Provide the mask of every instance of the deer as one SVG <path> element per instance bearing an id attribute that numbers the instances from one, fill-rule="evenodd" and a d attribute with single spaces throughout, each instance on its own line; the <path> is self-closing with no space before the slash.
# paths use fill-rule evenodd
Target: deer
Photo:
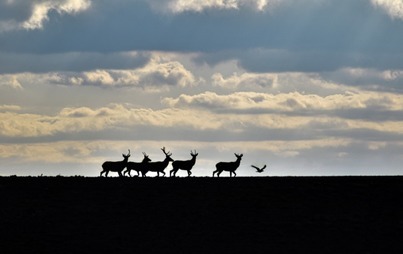
<path id="1" fill-rule="evenodd" d="M 228 171 L 230 172 L 230 176 L 231 178 L 233 173 L 235 178 L 236 175 L 235 170 L 239 167 L 241 159 L 243 155 L 244 154 L 237 155 L 239 154 L 234 153 L 235 157 L 236 155 L 237 160 L 233 162 L 220 162 L 216 164 L 216 169 L 213 173 L 213 178 L 216 173 L 217 173 L 218 178 L 222 172 L 223 171 Z"/>
<path id="2" fill-rule="evenodd" d="M 105 177 L 107 177 L 109 172 L 117 172 L 119 175 L 119 177 L 123 177 L 122 172 L 127 165 L 129 157 L 130 157 L 130 148 L 127 155 L 123 154 L 121 155 L 125 158 L 121 161 L 107 161 L 102 164 L 102 166 L 103 170 L 101 171 L 100 176 L 102 176 L 104 172 L 105 173 Z"/>
<path id="3" fill-rule="evenodd" d="M 123 172 L 123 176 L 125 176 L 127 172 L 130 177 L 131 177 L 131 173 L 130 175 L 131 170 L 135 170 L 137 172 L 137 176 L 140 176 L 140 171 L 141 173 L 142 168 L 146 166 L 145 163 L 151 162 L 151 160 L 148 155 L 144 152 L 143 151 L 143 156 L 144 156 L 143 160 L 140 162 L 128 162 L 126 168 L 127 169 Z"/>
<path id="4" fill-rule="evenodd" d="M 157 172 L 157 177 L 159 177 L 159 173 L 162 173 L 164 177 L 165 175 L 164 169 L 165 171 L 165 169 L 168 165 L 170 161 L 173 161 L 172 157 L 171 159 L 172 153 L 168 152 L 165 151 L 165 147 L 161 148 L 161 149 L 165 155 L 166 156 L 164 160 L 165 161 L 151 162 L 147 163 L 141 170 L 143 178 L 144 177 L 146 177 L 147 172 L 151 171 L 152 172 Z"/>
<path id="5" fill-rule="evenodd" d="M 177 160 L 172 163 L 172 165 L 173 169 L 170 172 L 170 178 L 173 174 L 173 177 L 175 177 L 177 172 L 179 169 L 184 170 L 186 170 L 189 178 L 192 173 L 191 170 L 195 164 L 196 160 L 196 158 L 198 154 L 195 149 L 194 153 L 192 150 L 190 153 L 191 157 L 192 155 L 192 160 L 182 161 Z"/>

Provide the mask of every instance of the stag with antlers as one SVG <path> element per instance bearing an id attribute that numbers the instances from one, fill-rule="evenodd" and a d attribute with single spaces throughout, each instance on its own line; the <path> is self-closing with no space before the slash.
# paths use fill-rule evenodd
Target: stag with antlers
<path id="1" fill-rule="evenodd" d="M 239 154 L 234 153 L 234 154 L 237 158 L 237 160 L 233 162 L 220 162 L 216 164 L 216 169 L 213 173 L 213 178 L 216 173 L 217 173 L 218 178 L 222 172 L 223 171 L 228 171 L 230 172 L 230 176 L 231 178 L 233 173 L 235 178 L 236 175 L 235 170 L 239 167 L 241 159 L 243 155 L 244 154 L 237 155 Z"/>
<path id="2" fill-rule="evenodd" d="M 102 176 L 104 172 L 106 177 L 107 177 L 109 172 L 117 172 L 121 178 L 123 176 L 122 173 L 122 172 L 127 165 L 129 157 L 130 157 L 130 148 L 127 155 L 122 154 L 122 156 L 125 158 L 121 161 L 107 161 L 102 164 L 102 166 L 103 170 L 101 171 L 100 176 Z"/>
<path id="3" fill-rule="evenodd" d="M 157 172 L 157 177 L 159 177 L 159 173 L 162 173 L 164 177 L 165 175 L 164 169 L 165 171 L 165 169 L 168 165 L 170 161 L 174 161 L 173 160 L 171 157 L 172 153 L 168 152 L 165 151 L 165 147 L 161 148 L 161 149 L 166 156 L 164 160 L 165 161 L 151 162 L 144 164 L 144 166 L 141 171 L 143 177 L 146 177 L 147 172 L 151 171 L 152 172 Z"/>
<path id="4" fill-rule="evenodd" d="M 179 169 L 184 170 L 186 170 L 188 174 L 188 178 L 192 173 L 191 174 L 191 170 L 195 164 L 198 153 L 197 154 L 195 149 L 194 153 L 192 150 L 190 153 L 191 157 L 192 155 L 192 160 L 182 161 L 177 160 L 172 163 L 172 165 L 173 169 L 170 172 L 170 176 L 171 176 L 175 177 L 177 172 Z"/>
<path id="5" fill-rule="evenodd" d="M 128 162 L 126 168 L 126 169 L 123 173 L 124 177 L 125 176 L 127 172 L 128 174 L 131 178 L 131 173 L 130 175 L 131 170 L 135 170 L 137 172 L 137 176 L 140 176 L 140 173 L 145 166 L 146 166 L 145 163 L 151 162 L 151 160 L 148 155 L 144 152 L 143 151 L 143 156 L 144 156 L 143 160 L 140 162 Z"/>

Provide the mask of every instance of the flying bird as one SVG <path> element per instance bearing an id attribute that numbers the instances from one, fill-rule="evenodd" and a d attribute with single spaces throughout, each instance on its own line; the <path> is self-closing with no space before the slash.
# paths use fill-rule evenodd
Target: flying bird
<path id="1" fill-rule="evenodd" d="M 260 168 L 256 166 L 252 165 L 250 166 L 254 168 L 258 171 L 255 172 L 262 173 L 266 167 L 266 165 L 265 165 L 261 168 Z"/>

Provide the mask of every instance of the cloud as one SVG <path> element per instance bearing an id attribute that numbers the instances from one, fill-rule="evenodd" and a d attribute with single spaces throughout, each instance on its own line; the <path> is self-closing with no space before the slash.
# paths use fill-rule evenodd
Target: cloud
<path id="1" fill-rule="evenodd" d="M 376 91 L 381 91 L 398 93 L 403 94 L 403 89 L 401 85 L 403 78 L 403 73 L 402 69 L 391 69 L 381 70 L 365 68 L 344 68 L 331 72 L 326 72 L 319 74 L 324 78 L 322 79 L 332 80 L 335 82 L 342 83 L 348 86 L 357 87 L 364 89 Z"/>
<path id="2" fill-rule="evenodd" d="M 402 111 L 403 107 L 401 96 L 389 93 L 382 94 L 373 92 L 347 92 L 322 96 L 315 94 L 304 94 L 297 92 L 271 94 L 269 93 L 247 92 L 237 92 L 226 95 L 222 95 L 212 92 L 205 92 L 194 95 L 189 95 L 183 94 L 175 98 L 166 98 L 162 100 L 164 104 L 171 107 L 204 109 L 219 114 L 237 114 L 256 115 L 256 120 L 243 120 L 248 121 L 260 122 L 259 116 L 266 114 L 273 115 L 268 119 L 273 119 L 273 116 L 281 116 L 276 125 L 284 120 L 282 118 L 290 117 L 283 127 L 289 126 L 297 127 L 289 123 L 294 116 L 293 120 L 299 126 L 311 118 L 318 119 L 323 119 L 327 122 L 331 119 L 339 119 L 349 126 L 360 126 L 356 128 L 364 128 L 371 125 L 371 129 L 379 129 L 379 124 L 386 123 L 391 130 L 395 132 L 399 129 L 394 123 L 401 123 L 403 119 Z M 261 126 L 274 126 L 271 120 Z M 334 126 L 334 121 L 329 123 Z M 363 125 L 358 125 L 361 121 Z M 380 128 L 385 130 L 388 128 Z"/>
<path id="3" fill-rule="evenodd" d="M 252 72 L 316 72 L 333 71 L 345 68 L 371 68 L 381 70 L 403 69 L 401 50 L 403 36 L 399 32 L 402 28 L 403 23 L 393 21 L 369 1 L 321 1 L 316 0 L 294 1 L 172 1 L 130 1 L 122 0 L 117 3 L 98 1 L 90 6 L 92 11 L 83 11 L 81 16 L 60 15 L 58 22 L 48 22 L 42 31 L 34 30 L 5 33 L 0 34 L 0 51 L 9 54 L 8 59 L 16 59 L 16 53 L 34 57 L 45 54 L 49 57 L 57 53 L 66 55 L 61 57 L 61 64 L 51 60 L 46 64 L 50 68 L 52 62 L 61 69 L 65 65 L 68 72 L 76 66 L 62 59 L 72 52 L 85 53 L 96 52 L 102 55 L 106 53 L 138 51 L 195 52 L 199 54 L 199 62 L 207 63 L 211 65 L 229 60 L 237 60 L 241 67 Z M 173 15 L 166 15 L 156 11 L 149 5 L 165 5 L 176 6 L 178 12 Z M 14 22 L 21 23 L 30 14 L 14 12 L 14 14 L 4 14 L 8 21 L 12 15 L 16 17 Z M 21 59 L 17 65 L 38 69 L 42 64 L 26 66 Z M 73 10 L 82 11 L 84 7 L 65 9 L 73 14 Z M 110 69 L 102 66 L 97 68 L 94 63 L 92 69 Z M 270 11 L 257 11 L 259 7 Z M 271 6 L 282 6 L 272 10 Z M 14 67 L 12 72 L 19 72 Z M 220 4 L 227 7 L 219 8 Z M 63 2 L 57 2 L 61 7 Z M 256 6 L 251 8 L 244 6 Z"/>
<path id="4" fill-rule="evenodd" d="M 3 11 L 0 11 L 1 15 L 4 12 L 10 12 L 17 15 L 13 16 L 9 14 L 4 16 L 6 19 L 0 19 L 0 32 L 2 32 L 19 29 L 31 30 L 38 29 L 42 29 L 45 22 L 49 20 L 49 12 L 54 11 L 60 15 L 67 14 L 73 15 L 87 10 L 91 5 L 91 0 L 64 0 L 42 1 L 35 0 L 37 1 L 3 1 L 0 6 Z"/>
<path id="5" fill-rule="evenodd" d="M 1 49 L 10 51 L 41 52 L 79 52 L 83 51 L 102 52 L 115 52 L 139 50 L 214 52 L 226 50 L 265 49 L 284 51 L 294 53 L 305 52 L 305 54 L 314 53 L 320 61 L 322 52 L 331 56 L 341 52 L 343 57 L 347 57 L 351 51 L 375 53 L 379 51 L 398 51 L 402 41 L 401 35 L 392 33 L 399 30 L 400 24 L 394 24 L 382 17 L 381 12 L 370 8 L 370 1 L 324 1 L 320 0 L 290 1 L 280 1 L 283 8 L 277 8 L 271 12 L 259 12 L 251 11 L 247 8 L 233 9 L 207 9 L 203 12 L 180 12 L 175 15 L 162 15 L 150 9 L 150 2 L 121 0 L 117 3 L 102 1 L 92 4 L 93 11 L 84 13 L 72 19 L 65 15 L 55 24 L 49 23 L 43 32 L 35 31 L 3 35 Z M 27 41 L 11 44 L 20 37 L 42 42 L 34 45 Z M 201 5 L 216 1 L 183 1 L 184 4 Z M 257 6 L 260 1 L 225 1 L 225 3 L 235 2 L 238 6 L 242 2 L 249 2 Z M 389 38 L 392 34 L 393 39 L 385 46 L 381 38 Z M 164 1 L 156 1 L 157 5 L 164 6 Z M 194 31 L 190 37 L 188 31 Z M 69 41 L 69 43 L 59 43 L 62 41 Z M 268 1 L 268 7 L 273 3 Z M 180 1 L 168 1 L 175 3 Z M 335 54 L 329 54 L 337 50 Z"/>
<path id="6" fill-rule="evenodd" d="M 245 91 L 252 91 L 276 94 L 281 93 L 289 93 L 297 91 L 304 94 L 316 94 L 321 96 L 325 96 L 340 93 L 344 93 L 347 91 L 353 91 L 358 90 L 351 87 L 344 85 L 336 80 L 332 82 L 327 76 L 322 73 L 285 72 L 277 73 L 270 72 L 268 73 L 256 73 L 246 72 L 238 74 L 236 72 L 230 75 L 226 76 L 218 72 L 211 76 L 212 84 L 216 86 L 230 90 Z"/>
<path id="7" fill-rule="evenodd" d="M 3 111 L 17 111 L 21 110 L 21 107 L 17 105 L 0 105 L 0 112 Z"/>
<path id="8" fill-rule="evenodd" d="M 340 109 L 376 109 L 403 110 L 403 105 L 400 95 L 371 93 L 350 93 L 329 95 L 324 97 L 313 94 L 302 94 L 298 92 L 288 93 L 274 94 L 250 92 L 238 92 L 227 95 L 219 95 L 213 92 L 206 92 L 196 95 L 187 95 L 183 94 L 176 98 L 165 98 L 162 102 L 172 107 L 196 107 L 207 108 L 213 110 L 226 110 L 243 112 L 241 110 L 256 110 L 256 112 L 280 113 L 291 112 L 299 112 L 315 110 L 322 111 L 332 111 Z"/>
<path id="9" fill-rule="evenodd" d="M 55 135 L 62 133 L 94 132 L 106 130 L 147 126 L 161 128 L 182 126 L 180 128 L 189 128 L 197 130 L 214 129 L 219 129 L 225 125 L 225 120 L 220 120 L 218 116 L 214 116 L 207 112 L 203 112 L 175 109 L 169 109 L 155 110 L 143 108 L 134 108 L 119 104 L 112 104 L 107 107 L 103 107 L 96 109 L 92 109 L 87 107 L 71 108 L 64 108 L 56 115 L 45 115 L 6 111 L 8 112 L 0 112 L 0 135 L 7 137 L 43 137 Z M 203 120 L 208 118 L 210 121 Z"/>
<path id="10" fill-rule="evenodd" d="M 371 3 L 375 6 L 379 8 L 380 8 L 386 12 L 393 18 L 403 19 L 403 1 L 401 0 L 371 0 Z"/>
<path id="11" fill-rule="evenodd" d="M 73 71 L 78 72 L 89 71 L 97 69 L 133 69 L 141 67 L 145 65 L 150 61 L 151 53 L 147 52 L 134 52 L 125 52 L 102 54 L 103 53 L 80 52 L 72 52 L 56 54 L 30 54 L 7 52 L 0 52 L 0 57 L 3 61 L 0 61 L 0 73 L 20 73 L 24 72 L 37 73 L 55 72 L 57 71 L 66 72 Z"/>
<path id="12" fill-rule="evenodd" d="M 20 90 L 23 89 L 23 88 L 17 77 L 17 75 L 0 75 L 0 87 L 2 86 L 11 87 L 11 88 Z"/>
<path id="13" fill-rule="evenodd" d="M 15 88 L 21 87 L 25 83 L 29 84 L 38 83 L 78 86 L 123 87 L 134 87 L 155 92 L 168 90 L 171 87 L 192 87 L 198 85 L 204 79 L 195 77 L 183 64 L 169 57 L 169 54 L 149 53 L 145 52 L 143 53 L 131 52 L 125 53 L 113 54 L 109 56 L 104 56 L 97 54 L 76 54 L 71 58 L 67 57 L 67 59 L 62 57 L 65 61 L 57 61 L 57 57 L 47 59 L 40 69 L 36 68 L 33 60 L 31 59 L 32 68 L 28 67 L 32 72 L 17 73 L 12 75 L 8 74 L 0 75 L 0 85 L 4 85 L 11 86 Z M 112 69 L 90 69 L 93 67 L 109 67 Z M 98 63 L 97 60 L 105 60 L 105 63 Z M 78 71 L 63 71 L 63 69 L 70 69 Z M 73 64 L 76 59 L 78 64 Z M 119 59 L 124 62 L 119 63 Z M 82 66 L 81 68 L 76 65 Z"/>
<path id="14" fill-rule="evenodd" d="M 261 87 L 270 88 L 276 86 L 277 78 L 276 74 L 269 73 L 261 74 L 245 73 L 239 74 L 235 73 L 231 76 L 225 79 L 221 73 L 216 73 L 211 77 L 213 85 L 220 86 L 220 87 L 233 89 L 250 87 L 257 86 Z"/>
<path id="15" fill-rule="evenodd" d="M 161 58 L 159 57 L 153 57 L 144 67 L 131 70 L 109 70 L 101 69 L 79 73 L 57 73 L 58 78 L 53 82 L 66 85 L 91 85 L 107 87 L 110 86 L 118 86 L 137 87 L 145 89 L 149 91 L 156 91 L 170 87 L 176 86 L 181 87 L 189 87 L 197 85 L 200 80 L 197 80 L 196 77 L 179 62 Z"/>
<path id="16" fill-rule="evenodd" d="M 262 11 L 269 6 L 274 6 L 284 1 L 278 0 L 209 0 L 205 1 L 189 0 L 171 0 L 167 1 L 155 0 L 151 0 L 150 3 L 153 8 L 159 11 L 164 12 L 170 12 L 176 14 L 184 12 L 201 12 L 207 9 L 231 9 L 250 8 L 258 11 Z"/>

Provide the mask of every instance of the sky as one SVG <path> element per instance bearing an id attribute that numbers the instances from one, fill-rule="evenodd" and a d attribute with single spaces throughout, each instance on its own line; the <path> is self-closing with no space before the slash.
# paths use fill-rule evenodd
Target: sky
<path id="1" fill-rule="evenodd" d="M 161 161 L 165 157 L 160 148 L 166 147 L 174 160 L 188 160 L 192 149 L 199 153 L 193 172 L 193 176 L 211 176 L 218 161 L 235 161 L 234 153 L 244 153 L 237 175 L 243 176 L 399 175 L 403 173 L 403 25 L 403 0 L 114 0 L 0 0 L 0 176 L 75 175 L 98 176 L 103 162 L 123 160 L 122 154 L 131 151 L 130 161 L 141 161 L 145 151 L 153 161 Z M 267 168 L 263 174 L 256 173 L 251 164 L 261 167 L 266 164 Z M 179 176 L 188 175 L 182 171 Z"/>

